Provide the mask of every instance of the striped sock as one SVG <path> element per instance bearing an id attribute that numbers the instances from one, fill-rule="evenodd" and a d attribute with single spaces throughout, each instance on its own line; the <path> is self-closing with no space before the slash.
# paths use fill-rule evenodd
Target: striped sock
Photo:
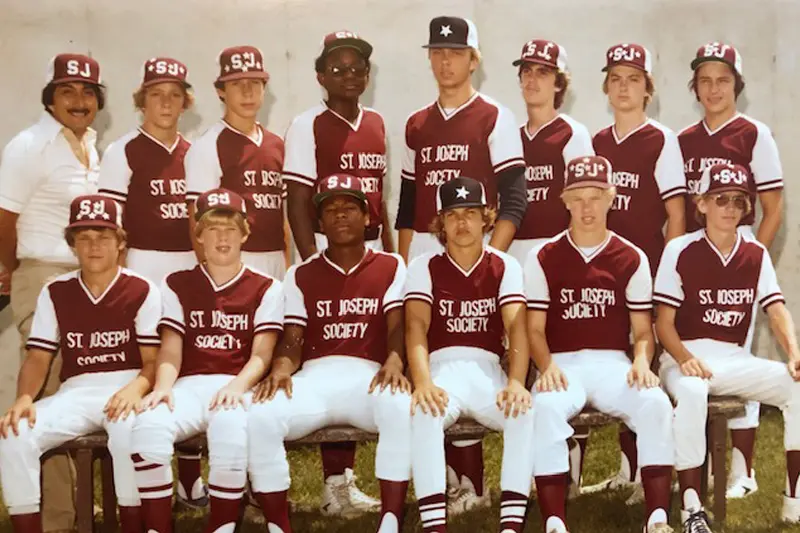
<path id="1" fill-rule="evenodd" d="M 527 510 L 528 499 L 526 495 L 510 491 L 502 491 L 501 497 L 500 514 L 500 531 L 503 533 L 522 533 Z"/>
<path id="2" fill-rule="evenodd" d="M 247 475 L 245 470 L 223 470 L 212 467 L 209 473 L 210 514 L 206 533 L 233 533 L 242 510 L 241 502 L 244 494 Z"/>
<path id="3" fill-rule="evenodd" d="M 172 533 L 172 509 L 173 477 L 170 465 L 154 463 L 146 460 L 139 454 L 133 454 L 132 459 L 134 466 L 136 483 L 141 497 L 141 514 L 146 531 L 157 533 Z"/>
<path id="4" fill-rule="evenodd" d="M 423 533 L 446 533 L 446 501 L 445 494 L 439 493 L 419 499 L 419 507 Z"/>

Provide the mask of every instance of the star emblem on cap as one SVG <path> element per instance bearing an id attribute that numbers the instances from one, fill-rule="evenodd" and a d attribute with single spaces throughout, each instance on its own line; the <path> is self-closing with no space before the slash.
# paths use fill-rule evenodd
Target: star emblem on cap
<path id="1" fill-rule="evenodd" d="M 590 158 L 588 157 L 584 157 L 583 160 L 584 163 L 588 163 L 590 160 Z"/>
<path id="2" fill-rule="evenodd" d="M 262 66 L 260 62 L 256 62 L 255 67 L 260 70 L 262 67 Z"/>
<path id="3" fill-rule="evenodd" d="M 442 25 L 440 31 L 440 35 L 447 37 L 453 33 L 452 29 L 451 29 L 450 25 Z"/>
<path id="4" fill-rule="evenodd" d="M 231 69 L 230 65 L 225 65 L 224 69 L 226 73 L 227 72 L 230 72 Z"/>
<path id="5" fill-rule="evenodd" d="M 605 168 L 603 164 L 598 164 L 597 168 L 598 168 L 599 171 L 603 171 Z"/>
<path id="6" fill-rule="evenodd" d="M 467 199 L 468 197 L 468 191 L 466 187 L 463 186 L 456 189 L 456 198 L 459 199 Z"/>
<path id="7" fill-rule="evenodd" d="M 635 57 L 637 57 L 637 58 L 641 57 L 641 53 L 637 50 L 635 53 Z"/>
<path id="8" fill-rule="evenodd" d="M 103 214 L 102 212 L 102 216 L 105 220 L 109 220 L 110 217 L 109 214 L 104 212 Z"/>
<path id="9" fill-rule="evenodd" d="M 184 67 L 180 67 L 179 70 L 180 73 L 183 74 L 185 73 L 185 69 Z"/>
<path id="10" fill-rule="evenodd" d="M 148 71 L 151 72 L 154 70 L 154 67 L 151 63 L 148 68 Z"/>
<path id="11" fill-rule="evenodd" d="M 243 66 L 241 70 L 243 71 L 241 72 L 246 72 L 248 71 L 248 67 L 246 66 L 247 65 Z"/>

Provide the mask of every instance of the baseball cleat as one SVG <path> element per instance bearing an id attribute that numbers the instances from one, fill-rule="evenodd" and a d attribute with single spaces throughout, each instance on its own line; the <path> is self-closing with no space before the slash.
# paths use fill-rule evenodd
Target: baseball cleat
<path id="1" fill-rule="evenodd" d="M 674 529 L 666 523 L 658 523 L 646 527 L 642 533 L 674 533 Z"/>
<path id="2" fill-rule="evenodd" d="M 182 485 L 178 482 L 178 489 L 176 493 L 175 503 L 175 507 L 193 510 L 200 510 L 205 508 L 209 505 L 208 488 L 203 482 L 202 478 L 198 478 L 191 490 L 191 495 L 186 493 Z"/>
<path id="3" fill-rule="evenodd" d="M 618 472 L 614 476 L 594 485 L 585 486 L 580 488 L 580 494 L 589 494 L 607 491 L 612 491 L 632 488 L 636 483 L 629 481 L 629 478 Z"/>
<path id="4" fill-rule="evenodd" d="M 783 497 L 783 506 L 781 515 L 781 519 L 783 522 L 794 523 L 800 523 L 800 498 L 791 498 L 785 495 Z"/>
<path id="5" fill-rule="evenodd" d="M 545 529 L 546 533 L 569 533 L 564 522 L 559 518 L 555 516 L 549 516 L 545 524 Z"/>
<path id="6" fill-rule="evenodd" d="M 455 516 L 473 509 L 489 507 L 491 503 L 490 495 L 485 491 L 483 495 L 478 496 L 473 484 L 466 476 L 462 476 L 461 486 L 449 488 L 447 494 L 447 512 L 448 516 Z"/>
<path id="7" fill-rule="evenodd" d="M 741 476 L 731 481 L 728 486 L 726 492 L 726 499 L 739 499 L 744 498 L 758 491 L 758 485 L 755 478 L 755 471 L 751 469 L 750 476 Z"/>
<path id="8" fill-rule="evenodd" d="M 713 533 L 710 528 L 708 517 L 704 511 L 700 510 L 690 514 L 683 524 L 683 533 Z"/>
<path id="9" fill-rule="evenodd" d="M 353 518 L 369 512 L 379 512 L 381 505 L 380 500 L 372 498 L 360 491 L 355 482 L 357 478 L 349 467 L 343 475 L 330 476 L 325 481 L 321 511 L 324 516 L 340 516 L 346 518 Z"/>
<path id="10" fill-rule="evenodd" d="M 628 506 L 635 506 L 645 502 L 645 495 L 643 486 L 641 483 L 637 483 L 634 485 L 634 489 L 631 495 L 626 499 L 625 504 Z"/>

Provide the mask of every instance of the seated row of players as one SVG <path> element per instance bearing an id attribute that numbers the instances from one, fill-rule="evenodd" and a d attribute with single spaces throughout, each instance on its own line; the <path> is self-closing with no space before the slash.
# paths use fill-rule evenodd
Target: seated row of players
<path id="1" fill-rule="evenodd" d="M 381 486 L 382 513 L 378 532 L 395 533 L 401 530 L 407 482 L 413 473 L 424 533 L 446 532 L 444 430 L 463 415 L 504 433 L 500 532 L 522 532 L 533 474 L 547 533 L 566 533 L 569 419 L 587 404 L 624 419 L 637 433 L 647 507 L 645 533 L 666 533 L 673 464 L 678 468 L 685 531 L 710 531 L 698 498 L 700 465 L 706 454 L 704 436 L 707 394 L 733 394 L 781 407 L 786 419 L 787 481 L 783 518 L 800 522 L 800 437 L 798 428 L 800 352 L 769 256 L 762 245 L 737 228 L 750 207 L 744 167 L 715 164 L 704 175 L 697 207 L 706 227 L 669 243 L 652 287 L 648 258 L 639 248 L 607 229 L 606 220 L 615 194 L 608 160 L 591 155 L 569 162 L 562 199 L 570 213 L 570 229 L 532 249 L 523 270 L 514 258 L 483 244 L 495 218 L 481 183 L 459 177 L 437 188 L 437 214 L 430 228 L 445 249 L 415 258 L 406 274 L 401 257 L 365 247 L 368 204 L 360 178 L 335 174 L 319 182 L 314 200 L 329 248 L 290 270 L 283 284 L 242 264 L 240 248 L 250 235 L 244 199 L 222 188 L 202 194 L 196 202 L 196 236 L 207 260 L 201 265 L 169 275 L 159 289 L 117 263 L 125 244 L 120 205 L 105 196 L 78 197 L 65 236 L 79 258 L 81 269 L 55 279 L 42 291 L 14 406 L 0 423 L 0 477 L 15 531 L 39 532 L 39 456 L 75 436 L 103 429 L 108 432 L 124 533 L 172 532 L 172 457 L 174 443 L 206 431 L 209 443 L 211 512 L 207 532 L 232 531 L 238 518 L 248 475 L 272 532 L 291 532 L 287 495 L 291 478 L 283 442 L 340 422 L 380 433 L 375 467 Z M 766 310 L 777 339 L 789 357 L 789 365 L 758 359 L 744 349 L 757 303 Z M 33 403 L 54 353 L 60 349 L 65 360 L 61 389 L 53 397 Z M 651 319 L 653 298 L 660 306 L 655 327 L 666 350 L 660 370 L 667 390 L 676 401 L 675 412 L 651 367 L 655 343 Z M 530 352 L 540 374 L 531 394 L 525 387 Z M 509 358 L 508 376 L 499 365 L 504 352 Z M 407 358 L 414 391 L 403 373 Z M 633 364 L 626 356 L 633 335 Z"/>

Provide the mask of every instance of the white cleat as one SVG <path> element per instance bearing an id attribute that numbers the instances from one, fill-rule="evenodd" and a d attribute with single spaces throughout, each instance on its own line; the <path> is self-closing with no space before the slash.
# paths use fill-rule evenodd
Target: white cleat
<path id="1" fill-rule="evenodd" d="M 466 476 L 462 476 L 461 484 L 457 487 L 452 487 L 448 488 L 447 497 L 447 512 L 448 516 L 455 516 L 473 509 L 491 507 L 491 496 L 485 491 L 483 495 L 478 496 L 473 484 Z"/>
<path id="2" fill-rule="evenodd" d="M 739 499 L 744 498 L 758 491 L 758 485 L 755 476 L 755 472 L 752 468 L 749 476 L 741 476 L 730 481 L 726 491 L 726 499 Z"/>
<path id="3" fill-rule="evenodd" d="M 646 527 L 643 533 L 674 533 L 674 529 L 666 523 L 658 523 Z"/>
<path id="4" fill-rule="evenodd" d="M 783 497 L 783 505 L 781 519 L 783 522 L 794 523 L 800 523 L 800 498 L 791 498 L 785 495 Z"/>
<path id="5" fill-rule="evenodd" d="M 348 468 L 343 475 L 331 476 L 325 481 L 321 511 L 324 516 L 340 516 L 344 518 L 353 518 L 369 512 L 379 512 L 381 504 L 380 500 L 372 498 L 360 491 L 355 482 L 356 478 L 352 470 Z"/>
<path id="6" fill-rule="evenodd" d="M 629 481 L 629 478 L 621 473 L 617 473 L 616 475 L 601 482 L 594 485 L 585 486 L 580 488 L 580 494 L 590 494 L 607 491 L 613 491 L 632 488 L 636 483 Z"/>
<path id="7" fill-rule="evenodd" d="M 642 504 L 645 500 L 645 495 L 643 485 L 640 483 L 635 483 L 633 491 L 631 495 L 626 499 L 625 504 L 628 506 L 634 506 Z M 650 533 L 649 531 L 646 533 Z"/>
<path id="8" fill-rule="evenodd" d="M 703 510 L 688 513 L 682 510 L 681 513 L 683 521 L 683 533 L 713 533 L 710 527 L 708 517 Z"/>
<path id="9" fill-rule="evenodd" d="M 559 518 L 555 516 L 550 516 L 547 520 L 545 525 L 545 529 L 546 533 L 569 533 L 563 521 Z"/>

